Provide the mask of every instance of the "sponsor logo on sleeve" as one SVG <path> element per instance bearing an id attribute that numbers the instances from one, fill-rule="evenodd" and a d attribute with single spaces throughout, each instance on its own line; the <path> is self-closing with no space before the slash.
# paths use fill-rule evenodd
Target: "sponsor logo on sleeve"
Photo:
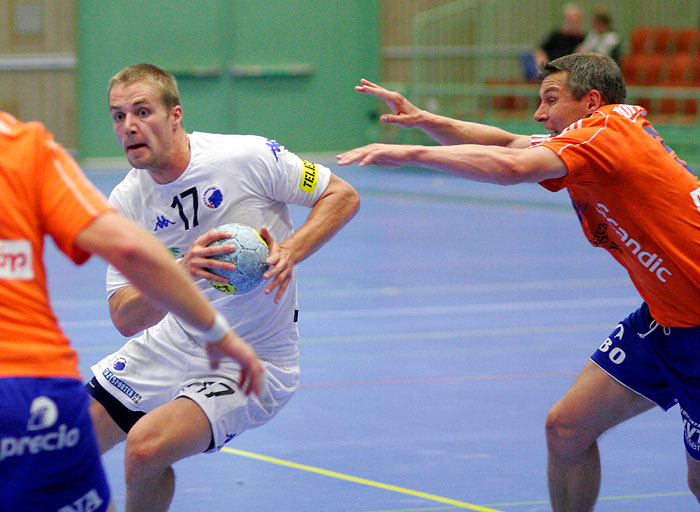
<path id="1" fill-rule="evenodd" d="M 309 194 L 313 194 L 317 181 L 317 165 L 311 162 L 302 159 L 302 176 L 299 188 L 303 191 Z"/>

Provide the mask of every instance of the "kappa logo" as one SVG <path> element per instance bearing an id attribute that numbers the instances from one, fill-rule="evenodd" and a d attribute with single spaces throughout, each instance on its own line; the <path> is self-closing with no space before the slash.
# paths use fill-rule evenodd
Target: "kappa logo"
<path id="1" fill-rule="evenodd" d="M 48 428 L 54 425 L 58 418 L 58 409 L 54 401 L 46 396 L 39 396 L 33 400 L 30 409 L 30 417 L 27 424 L 27 431 L 35 431 Z"/>
<path id="2" fill-rule="evenodd" d="M 165 215 L 161 215 L 161 216 L 156 217 L 156 222 L 155 227 L 153 230 L 154 232 L 159 230 L 160 229 L 164 229 L 170 226 L 175 224 L 175 222 L 168 219 Z"/>
<path id="3" fill-rule="evenodd" d="M 282 152 L 283 148 L 276 140 L 267 139 L 266 143 L 270 148 L 277 162 L 279 159 L 278 154 Z"/>

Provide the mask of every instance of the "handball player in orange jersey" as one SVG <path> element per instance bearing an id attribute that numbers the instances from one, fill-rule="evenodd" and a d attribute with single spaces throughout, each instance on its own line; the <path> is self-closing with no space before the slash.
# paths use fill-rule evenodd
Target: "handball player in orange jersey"
<path id="1" fill-rule="evenodd" d="M 243 368 L 241 386 L 249 392 L 259 392 L 262 366 L 252 348 L 234 333 L 197 290 L 188 274 L 173 259 L 170 253 L 156 238 L 114 211 L 96 188 L 90 184 L 74 161 L 39 123 L 22 123 L 6 113 L 0 112 L 0 294 L 0 408 L 0 506 L 1 510 L 31 512 L 88 510 L 93 511 L 114 510 L 88 410 L 89 398 L 84 389 L 78 369 L 78 359 L 50 307 L 45 270 L 42 259 L 45 235 L 50 235 L 64 254 L 77 264 L 84 263 L 93 252 L 118 267 L 146 292 L 150 300 L 201 330 L 214 367 L 223 355 L 237 359 Z"/>
<path id="2" fill-rule="evenodd" d="M 382 121 L 420 129 L 443 145 L 433 146 L 371 144 L 337 156 L 339 164 L 376 165 L 393 168 L 411 164 L 477 181 L 505 185 L 534 181 L 551 191 L 567 189 L 587 240 L 594 246 L 604 248 L 625 268 L 644 301 L 639 309 L 620 322 L 589 360 L 568 392 L 550 410 L 546 422 L 550 498 L 554 511 L 592 511 L 599 492 L 601 473 L 597 438 L 607 430 L 657 405 L 666 410 L 679 403 L 684 434 L 689 488 L 700 502 L 700 394 L 694 384 L 700 377 L 700 181 L 662 140 L 645 117 L 646 111 L 639 106 L 625 105 L 626 87 L 619 67 L 608 57 L 589 52 L 559 57 L 540 69 L 540 104 L 533 117 L 550 133 L 544 136 L 517 135 L 495 127 L 447 118 L 419 109 L 398 93 L 364 80 L 355 90 L 383 99 L 394 113 L 382 116 Z"/>

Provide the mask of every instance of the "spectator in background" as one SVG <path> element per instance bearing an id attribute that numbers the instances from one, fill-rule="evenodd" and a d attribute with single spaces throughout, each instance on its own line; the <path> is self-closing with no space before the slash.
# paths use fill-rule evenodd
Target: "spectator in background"
<path id="1" fill-rule="evenodd" d="M 621 53 L 621 43 L 619 35 L 612 29 L 611 16 L 606 8 L 597 8 L 594 12 L 592 23 L 593 23 L 593 29 L 586 36 L 583 42 L 577 46 L 575 51 L 578 53 L 587 52 L 593 52 L 608 56 L 612 58 L 619 64 Z"/>
<path id="2" fill-rule="evenodd" d="M 575 52 L 578 46 L 584 41 L 585 33 L 583 26 L 583 13 L 579 5 L 569 3 L 564 6 L 564 20 L 562 26 L 552 31 L 533 53 L 523 55 L 523 65 L 527 81 L 538 82 L 538 68 L 555 59 Z"/>
<path id="3" fill-rule="evenodd" d="M 583 14 L 581 9 L 577 5 L 569 3 L 564 6 L 564 21 L 561 27 L 551 32 L 540 46 L 535 51 L 535 58 L 537 66 L 542 65 L 559 57 L 573 53 L 579 44 L 583 42 L 585 35 L 585 31 L 583 27 Z"/>

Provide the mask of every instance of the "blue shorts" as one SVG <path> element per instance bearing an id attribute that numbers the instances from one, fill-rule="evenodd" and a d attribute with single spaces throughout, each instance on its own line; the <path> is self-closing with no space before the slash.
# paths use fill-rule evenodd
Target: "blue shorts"
<path id="1" fill-rule="evenodd" d="M 66 378 L 0 378 L 0 483 L 0 509 L 7 510 L 68 512 L 77 510 L 106 511 L 110 501 L 110 494 L 88 410 L 89 400 L 80 381 Z"/>
<path id="2" fill-rule="evenodd" d="M 700 461 L 700 327 L 683 328 L 659 326 L 651 316 L 647 304 L 643 303 L 641 307 L 620 323 L 590 359 L 617 381 L 667 410 L 677 403 L 680 407 L 684 430 L 684 441 L 689 455 Z"/>

